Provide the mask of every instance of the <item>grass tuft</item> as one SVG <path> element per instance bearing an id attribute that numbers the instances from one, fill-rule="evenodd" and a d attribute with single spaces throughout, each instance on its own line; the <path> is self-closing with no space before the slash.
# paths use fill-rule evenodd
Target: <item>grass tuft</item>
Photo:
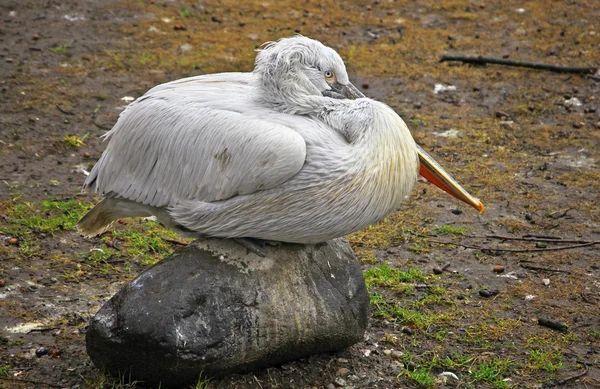
<path id="1" fill-rule="evenodd" d="M 65 44 L 61 45 L 60 45 L 49 48 L 50 51 L 54 53 L 58 53 L 61 54 L 66 52 L 68 46 Z"/>
<path id="2" fill-rule="evenodd" d="M 446 235 L 466 235 L 467 232 L 465 227 L 461 226 L 444 225 L 435 228 L 435 232 L 439 234 Z"/>
<path id="3" fill-rule="evenodd" d="M 85 134 L 83 137 L 79 137 L 75 135 L 64 134 L 66 135 L 63 139 L 64 144 L 70 147 L 75 148 L 79 148 L 86 145 L 85 141 L 89 134 Z"/>

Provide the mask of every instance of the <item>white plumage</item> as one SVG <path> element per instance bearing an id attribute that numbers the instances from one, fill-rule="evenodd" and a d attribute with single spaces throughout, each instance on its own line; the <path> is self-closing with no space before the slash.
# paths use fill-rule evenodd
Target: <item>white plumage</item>
<path id="1" fill-rule="evenodd" d="M 378 221 L 397 208 L 416 182 L 419 165 L 419 149 L 402 119 L 385 104 L 366 98 L 349 82 L 343 61 L 336 52 L 317 41 L 298 36 L 271 43 L 258 53 L 254 72 L 213 74 L 178 80 L 155 87 L 127 107 L 112 130 L 106 134 L 107 148 L 83 185 L 100 193 L 105 198 L 79 222 L 78 226 L 87 236 L 101 233 L 117 218 L 154 215 L 164 224 L 189 235 L 221 237 L 246 237 L 298 243 L 316 243 L 348 234 Z"/>

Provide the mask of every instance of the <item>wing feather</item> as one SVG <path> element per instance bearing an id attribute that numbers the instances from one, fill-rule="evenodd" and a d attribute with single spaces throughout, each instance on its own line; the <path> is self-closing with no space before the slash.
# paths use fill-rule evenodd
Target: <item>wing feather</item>
<path id="1" fill-rule="evenodd" d="M 306 142 L 297 132 L 287 126 L 260 119 L 260 112 L 253 114 L 244 108 L 244 91 L 248 93 L 248 88 L 238 82 L 221 84 L 217 86 L 191 80 L 186 83 L 154 89 L 130 105 L 122 114 L 116 125 L 107 135 L 109 142 L 106 150 L 92 171 L 84 187 L 91 187 L 102 194 L 124 198 L 156 207 L 171 205 L 184 200 L 217 201 L 274 187 L 288 180 L 302 168 L 306 158 Z M 222 97 L 227 86 L 231 89 L 233 110 L 219 108 L 218 97 Z"/>

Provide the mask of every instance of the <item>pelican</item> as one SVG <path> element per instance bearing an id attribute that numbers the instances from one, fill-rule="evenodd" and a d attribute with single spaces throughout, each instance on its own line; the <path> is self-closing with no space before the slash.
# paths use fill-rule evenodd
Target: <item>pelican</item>
<path id="1" fill-rule="evenodd" d="M 99 235 L 120 218 L 155 216 L 160 223 L 187 236 L 312 244 L 343 236 L 375 223 L 397 209 L 413 188 L 419 174 L 448 193 L 483 212 L 483 204 L 464 189 L 414 141 L 404 121 L 387 105 L 364 96 L 350 81 L 343 61 L 337 52 L 317 41 L 300 35 L 265 44 L 258 52 L 253 72 L 211 74 L 181 79 L 156 86 L 128 106 L 110 131 L 105 134 L 106 149 L 84 183 L 84 188 L 98 192 L 104 198 L 78 222 L 77 228 L 87 236 Z"/>

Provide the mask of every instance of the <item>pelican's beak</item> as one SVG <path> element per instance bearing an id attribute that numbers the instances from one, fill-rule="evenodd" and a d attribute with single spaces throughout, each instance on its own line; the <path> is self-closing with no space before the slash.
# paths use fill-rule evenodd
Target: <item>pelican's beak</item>
<path id="1" fill-rule="evenodd" d="M 351 99 L 362 98 L 366 96 L 356 88 L 353 84 L 349 82 L 345 84 L 340 83 L 336 81 L 331 85 L 331 89 L 323 92 L 323 95 L 329 97 L 341 99 Z"/>
<path id="2" fill-rule="evenodd" d="M 418 145 L 417 146 L 417 150 L 420 163 L 420 175 L 449 194 L 462 201 L 476 208 L 480 213 L 484 211 L 484 206 L 482 202 L 472 196 L 453 179 L 433 158 Z"/>
<path id="3" fill-rule="evenodd" d="M 351 99 L 362 98 L 366 96 L 351 83 L 349 81 L 347 84 L 343 84 L 339 83 L 336 82 L 334 85 L 338 92 L 345 96 L 347 98 Z"/>

